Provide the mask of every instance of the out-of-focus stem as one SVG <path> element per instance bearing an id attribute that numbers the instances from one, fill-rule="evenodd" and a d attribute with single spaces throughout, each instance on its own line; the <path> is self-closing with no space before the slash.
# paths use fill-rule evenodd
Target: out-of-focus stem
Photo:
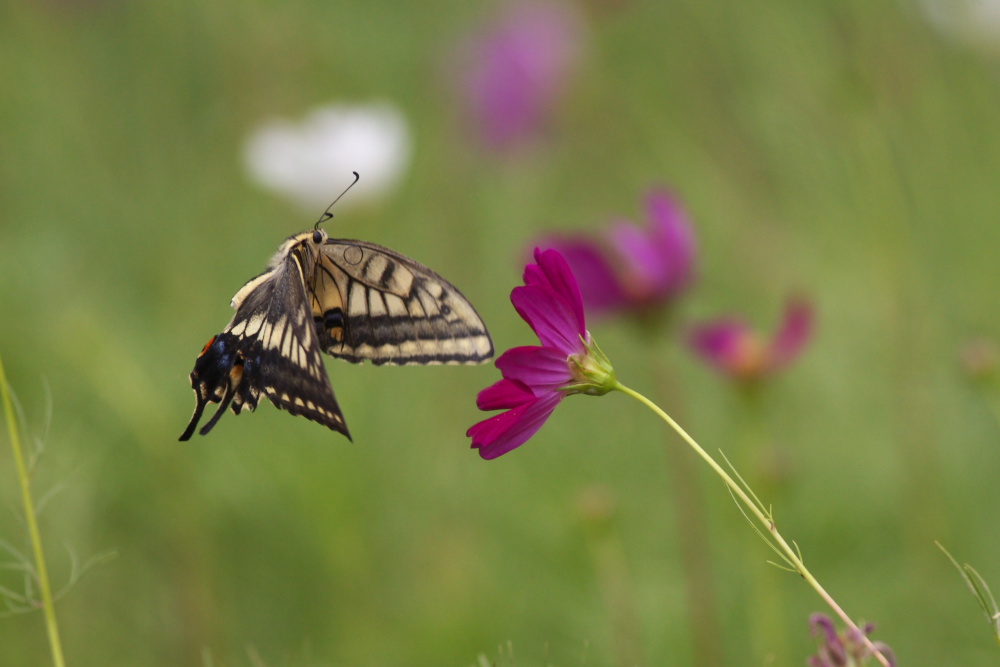
<path id="1" fill-rule="evenodd" d="M 734 480 L 725 469 L 710 456 L 688 433 L 657 405 L 641 394 L 616 381 L 615 389 L 637 400 L 653 411 L 681 436 L 687 443 L 723 480 L 733 494 L 767 530 L 773 542 L 792 566 L 848 627 L 856 631 L 876 659 L 885 667 L 890 667 L 888 660 L 884 657 L 809 571 L 801 560 L 797 551 L 790 546 L 779 532 L 773 520 L 762 511 L 758 504 L 748 496 L 743 487 Z"/>
<path id="2" fill-rule="evenodd" d="M 35 567 L 54 667 L 65 667 L 65 664 L 47 569 L 33 500 L 30 491 L 30 479 L 18 431 L 16 418 L 1 360 L 0 361 L 0 393 L 3 401 L 10 439 L 21 489 L 23 505 L 35 562 Z"/>

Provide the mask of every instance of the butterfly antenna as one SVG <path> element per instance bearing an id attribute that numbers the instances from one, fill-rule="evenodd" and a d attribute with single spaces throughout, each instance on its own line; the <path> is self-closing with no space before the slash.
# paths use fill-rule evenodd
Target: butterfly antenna
<path id="1" fill-rule="evenodd" d="M 355 184 L 356 184 L 360 177 L 357 171 L 351 171 L 354 175 L 354 181 L 346 187 L 344 191 L 329 205 L 314 226 L 314 230 L 318 230 L 320 225 L 327 220 L 333 217 L 333 215 L 330 210 L 347 192 Z"/>

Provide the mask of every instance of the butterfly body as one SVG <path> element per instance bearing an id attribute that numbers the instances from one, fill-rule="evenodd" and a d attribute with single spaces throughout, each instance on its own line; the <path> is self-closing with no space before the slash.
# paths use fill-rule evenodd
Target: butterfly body
<path id="1" fill-rule="evenodd" d="M 190 439 L 208 403 L 220 403 L 218 410 L 199 432 L 207 434 L 229 406 L 236 415 L 245 407 L 254 411 L 262 394 L 277 407 L 322 424 L 351 438 L 322 361 L 321 352 L 355 363 L 371 360 L 374 364 L 465 364 L 486 362 L 493 357 L 493 344 L 481 319 L 466 298 L 447 281 L 423 265 L 385 247 L 362 241 L 329 238 L 324 230 L 316 229 L 287 238 L 272 259 L 266 271 L 247 282 L 231 300 L 236 314 L 222 332 L 210 340 L 198 358 L 190 377 L 196 398 L 195 412 L 180 440 Z"/>

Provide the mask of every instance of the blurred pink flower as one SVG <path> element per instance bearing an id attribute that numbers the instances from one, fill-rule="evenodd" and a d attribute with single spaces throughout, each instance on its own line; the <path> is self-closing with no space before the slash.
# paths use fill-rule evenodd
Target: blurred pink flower
<path id="1" fill-rule="evenodd" d="M 814 325 L 814 314 L 811 304 L 801 299 L 790 299 L 786 306 L 781 326 L 772 339 L 766 340 L 753 330 L 740 318 L 732 316 L 694 326 L 691 331 L 689 341 L 693 350 L 722 373 L 739 380 L 755 380 L 774 373 L 786 367 L 797 359 L 811 338 Z"/>
<path id="2" fill-rule="evenodd" d="M 583 22 L 571 5 L 542 2 L 523 2 L 512 6 L 493 24 L 481 32 L 470 37 L 461 53 L 459 82 L 467 111 L 485 143 L 496 148 L 507 147 L 537 133 L 564 92 L 566 83 L 578 65 L 583 37 Z"/>
<path id="3" fill-rule="evenodd" d="M 493 459 L 518 447 L 538 431 L 565 396 L 574 393 L 602 394 L 607 392 L 615 377 L 606 359 L 593 345 L 586 325 L 583 304 L 577 283 L 565 259 L 557 251 L 536 249 L 534 254 L 537 264 L 527 264 L 524 273 L 524 285 L 512 289 L 511 300 L 518 313 L 538 335 L 541 345 L 516 347 L 505 352 L 495 363 L 504 378 L 479 393 L 476 403 L 481 410 L 507 410 L 469 427 L 467 434 L 483 459 Z"/>
<path id="4" fill-rule="evenodd" d="M 861 633 L 865 636 L 870 635 L 876 627 L 871 623 L 866 624 L 860 633 L 852 628 L 838 634 L 833 622 L 826 614 L 815 613 L 810 616 L 809 621 L 811 632 L 820 642 L 816 655 L 810 657 L 806 663 L 811 667 L 858 667 L 868 664 L 873 654 L 867 646 Z M 890 665 L 896 665 L 895 657 L 888 645 L 883 642 L 874 642 L 873 646 L 887 659 Z"/>
<path id="5" fill-rule="evenodd" d="M 685 213 L 674 197 L 665 190 L 653 190 L 645 197 L 649 220 L 645 228 L 626 220 L 616 221 L 599 242 L 583 236 L 555 236 L 543 239 L 538 245 L 560 251 L 566 258 L 578 278 L 585 303 L 590 311 L 596 315 L 628 310 L 643 312 L 671 302 L 687 289 L 695 278 L 697 248 L 693 229 Z"/>

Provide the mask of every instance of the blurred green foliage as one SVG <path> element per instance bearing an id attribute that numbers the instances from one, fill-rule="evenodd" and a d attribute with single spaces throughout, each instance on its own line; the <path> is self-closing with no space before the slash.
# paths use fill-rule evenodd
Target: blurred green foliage
<path id="1" fill-rule="evenodd" d="M 674 315 L 678 323 L 738 311 L 767 328 L 791 291 L 809 295 L 819 314 L 817 337 L 804 359 L 751 401 L 689 356 L 678 331 L 652 341 L 621 321 L 590 326 L 624 382 L 653 396 L 711 451 L 722 447 L 753 483 L 755 447 L 765 447 L 777 473 L 757 477 L 785 534 L 798 542 L 811 569 L 851 615 L 873 621 L 904 664 L 996 664 L 996 648 L 964 586 L 933 543 L 938 540 L 998 582 L 996 514 L 1000 449 L 994 386 L 967 382 L 957 361 L 970 336 L 1000 337 L 998 61 L 934 33 L 906 2 L 750 0 L 746 2 L 592 0 L 583 6 L 590 28 L 586 57 L 543 144 L 513 156 L 487 155 L 462 130 L 448 61 L 466 29 L 487 21 L 496 7 L 460 2 L 185 2 L 8 0 L 0 8 L 0 348 L 33 435 L 45 434 L 35 494 L 62 485 L 40 517 L 56 583 L 68 577 L 71 560 L 114 549 L 118 557 L 93 569 L 56 603 L 69 665 L 471 665 L 485 659 L 516 665 L 693 664 L 692 626 L 685 598 L 676 502 L 701 506 L 717 620 L 707 629 L 725 665 L 760 665 L 771 650 L 800 665 L 813 648 L 806 619 L 822 602 L 796 578 L 764 564 L 770 553 L 752 535 L 722 486 L 703 470 L 680 498 L 663 449 L 683 446 L 650 415 L 621 395 L 569 399 L 531 443 L 490 463 L 467 450 L 476 391 L 499 377 L 493 368 L 381 368 L 327 364 L 355 442 L 264 405 L 256 414 L 225 417 L 210 437 L 177 443 L 193 403 L 187 376 L 201 345 L 229 319 L 228 300 L 284 240 L 316 219 L 250 184 L 241 166 L 242 141 L 258 122 L 332 101 L 392 100 L 407 113 L 415 135 L 415 160 L 402 188 L 380 204 L 339 212 L 330 233 L 385 243 L 434 267 L 462 288 L 490 326 L 499 350 L 534 341 L 508 304 L 530 239 L 544 230 L 595 230 L 617 216 L 642 217 L 641 196 L 651 184 L 670 184 L 694 218 L 702 253 L 701 281 Z M 44 665 L 49 658 L 40 614 L 0 618 L 0 664 Z M 2 449 L 0 539 L 23 544 L 13 467 Z M 763 624 L 756 581 L 781 598 Z M 595 489 L 609 498 L 605 513 L 587 504 Z M 19 587 L 18 573 L 3 571 L 0 586 Z"/>

